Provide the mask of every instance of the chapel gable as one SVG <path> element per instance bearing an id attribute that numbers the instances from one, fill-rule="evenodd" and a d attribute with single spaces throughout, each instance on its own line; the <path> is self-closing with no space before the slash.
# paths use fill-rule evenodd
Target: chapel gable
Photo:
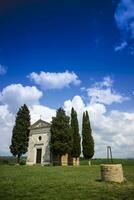
<path id="1" fill-rule="evenodd" d="M 46 128 L 50 128 L 51 126 L 51 124 L 47 122 L 40 119 L 32 125 L 30 126 L 30 130 L 35 129 Z"/>

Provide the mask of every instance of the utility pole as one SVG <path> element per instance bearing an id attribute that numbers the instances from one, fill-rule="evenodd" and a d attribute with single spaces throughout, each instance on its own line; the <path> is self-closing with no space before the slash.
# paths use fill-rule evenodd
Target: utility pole
<path id="1" fill-rule="evenodd" d="M 112 153 L 111 146 L 107 146 L 107 158 L 109 162 L 110 160 L 112 164 L 113 162 Z"/>

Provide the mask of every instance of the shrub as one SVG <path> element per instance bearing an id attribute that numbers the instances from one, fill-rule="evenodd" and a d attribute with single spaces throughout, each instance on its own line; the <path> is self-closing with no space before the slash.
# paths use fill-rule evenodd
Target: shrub
<path id="1" fill-rule="evenodd" d="M 20 160 L 20 164 L 19 162 L 20 165 L 25 165 L 26 164 L 26 160 Z"/>

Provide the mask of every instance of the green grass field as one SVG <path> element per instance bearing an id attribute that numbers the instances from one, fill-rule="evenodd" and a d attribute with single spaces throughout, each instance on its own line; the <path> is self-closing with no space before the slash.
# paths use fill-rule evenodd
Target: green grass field
<path id="1" fill-rule="evenodd" d="M 106 183 L 100 181 L 100 169 L 99 165 L 92 165 L 91 167 L 84 165 L 87 162 L 82 161 L 82 165 L 78 167 L 74 167 L 70 166 L 66 167 L 52 167 L 32 166 L 30 167 L 26 166 L 4 165 L 0 165 L 0 200 L 61 200 L 66 199 L 75 200 L 97 200 L 134 200 L 134 161 L 130 161 L 127 166 L 127 161 L 123 161 L 124 163 L 123 168 L 125 177 L 127 181 L 121 184 L 115 183 Z M 100 164 L 101 161 L 96 161 L 97 164 Z"/>

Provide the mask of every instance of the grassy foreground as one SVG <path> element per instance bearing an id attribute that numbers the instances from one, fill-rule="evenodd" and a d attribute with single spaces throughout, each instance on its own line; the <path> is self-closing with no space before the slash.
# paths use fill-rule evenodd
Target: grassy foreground
<path id="1" fill-rule="evenodd" d="M 113 183 L 106 183 L 100 181 L 100 170 L 99 165 L 94 165 L 91 167 L 85 165 L 77 167 L 71 167 L 73 166 L 65 167 L 48 167 L 34 166 L 30 167 L 26 166 L 0 165 L 0 199 L 3 200 L 47 200 L 51 199 L 52 200 L 88 200 L 92 199 L 103 200 L 134 200 L 134 166 L 131 165 L 123 167 L 125 176 L 127 181 L 121 184 Z"/>

